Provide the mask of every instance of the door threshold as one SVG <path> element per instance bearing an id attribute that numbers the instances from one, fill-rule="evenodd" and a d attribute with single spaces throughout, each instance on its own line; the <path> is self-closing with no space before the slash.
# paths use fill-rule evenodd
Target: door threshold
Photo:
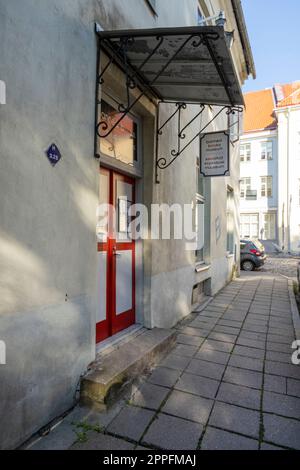
<path id="1" fill-rule="evenodd" d="M 146 330 L 141 324 L 135 324 L 122 331 L 102 341 L 96 345 L 96 361 L 100 357 L 109 354 L 116 349 L 121 345 L 132 339 L 133 337 L 137 336 Z"/>

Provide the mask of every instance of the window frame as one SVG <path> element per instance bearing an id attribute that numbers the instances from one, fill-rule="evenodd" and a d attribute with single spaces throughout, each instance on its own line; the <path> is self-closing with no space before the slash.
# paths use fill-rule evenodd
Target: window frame
<path id="1" fill-rule="evenodd" d="M 240 146 L 240 162 L 244 163 L 251 162 L 251 143 L 241 143 Z M 247 151 L 247 147 L 249 147 L 249 152 Z M 242 152 L 242 149 L 244 149 L 244 152 Z"/>
<path id="2" fill-rule="evenodd" d="M 234 254 L 235 244 L 234 221 L 234 190 L 231 186 L 227 186 L 226 203 L 226 219 L 227 223 L 226 226 L 227 237 L 226 242 L 226 250 L 228 254 L 232 255 Z M 232 223 L 232 231 L 229 230 L 229 228 Z"/>
<path id="3" fill-rule="evenodd" d="M 142 119 L 137 115 L 132 113 L 128 113 L 129 117 L 133 120 L 136 125 L 136 159 L 133 159 L 133 163 L 127 163 L 120 159 L 111 156 L 101 150 L 101 138 L 99 138 L 98 145 L 99 145 L 100 163 L 103 162 L 103 163 L 113 167 L 117 170 L 121 166 L 120 170 L 125 170 L 125 172 L 132 173 L 132 172 L 138 176 L 141 174 L 143 168 L 142 159 L 142 138 L 143 134 L 142 123 Z M 116 101 L 110 96 L 104 92 L 102 92 L 101 101 L 105 102 L 110 106 L 117 110 L 116 107 Z M 100 113 L 102 112 L 100 104 Z"/>
<path id="4" fill-rule="evenodd" d="M 247 195 L 247 190 L 250 190 L 251 192 L 252 178 L 250 177 L 242 177 L 240 183 L 240 198 L 242 199 L 246 199 Z M 248 183 L 245 181 L 247 180 L 251 181 Z"/>
<path id="5" fill-rule="evenodd" d="M 260 157 L 261 161 L 269 161 L 273 160 L 274 144 L 273 140 L 267 140 L 262 142 L 261 143 L 261 150 Z M 271 157 L 268 156 L 269 152 L 268 147 L 268 145 L 271 145 Z M 263 149 L 264 145 L 265 147 L 265 152 Z M 265 157 L 263 159 L 263 155 L 264 153 Z"/>
<path id="6" fill-rule="evenodd" d="M 269 175 L 265 176 L 261 176 L 260 179 L 261 180 L 260 189 L 261 198 L 272 198 L 273 196 L 273 176 Z M 271 183 L 269 186 L 269 182 L 271 182 Z M 265 182 L 262 180 L 266 180 Z"/>

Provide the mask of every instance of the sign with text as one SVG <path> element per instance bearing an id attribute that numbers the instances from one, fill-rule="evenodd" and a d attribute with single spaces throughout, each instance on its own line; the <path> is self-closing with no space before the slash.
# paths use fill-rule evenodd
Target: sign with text
<path id="1" fill-rule="evenodd" d="M 54 166 L 58 163 L 61 158 L 61 154 L 58 148 L 55 143 L 52 143 L 46 151 L 46 155 L 52 166 Z"/>
<path id="2" fill-rule="evenodd" d="M 225 176 L 229 176 L 229 135 L 225 131 L 221 132 L 214 132 L 205 134 L 200 137 L 200 172 L 203 176 L 208 177 Z"/>

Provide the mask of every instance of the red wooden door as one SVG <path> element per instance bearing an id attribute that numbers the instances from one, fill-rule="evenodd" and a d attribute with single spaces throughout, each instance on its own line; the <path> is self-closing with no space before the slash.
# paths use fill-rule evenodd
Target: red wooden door
<path id="1" fill-rule="evenodd" d="M 108 204 L 107 223 L 101 225 L 98 234 L 98 307 L 96 326 L 96 343 L 132 325 L 135 321 L 135 243 L 130 236 L 130 219 L 128 213 L 129 205 L 134 203 L 135 193 L 134 179 L 103 168 L 100 169 L 100 203 Z"/>

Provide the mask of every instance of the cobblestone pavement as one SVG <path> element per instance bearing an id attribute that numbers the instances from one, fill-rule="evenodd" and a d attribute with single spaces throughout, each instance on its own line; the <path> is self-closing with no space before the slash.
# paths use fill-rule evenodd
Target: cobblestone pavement
<path id="1" fill-rule="evenodd" d="M 178 327 L 177 345 L 132 392 L 130 401 L 119 403 L 106 413 L 91 412 L 84 416 L 84 409 L 77 407 L 56 430 L 37 443 L 33 448 L 103 449 L 109 450 L 126 449 L 262 449 L 300 449 L 300 366 L 292 365 L 291 358 L 292 351 L 291 346 L 295 337 L 288 291 L 287 279 L 270 274 L 257 272 L 246 274 L 223 289 L 204 310 L 195 313 Z M 74 429 L 82 442 L 74 442 L 76 438 Z"/>
<path id="2" fill-rule="evenodd" d="M 297 277 L 297 266 L 300 261 L 300 258 L 290 257 L 292 256 L 276 255 L 268 255 L 265 265 L 259 270 L 262 272 L 267 272 L 275 274 L 280 274 L 288 277 L 295 278 Z"/>

